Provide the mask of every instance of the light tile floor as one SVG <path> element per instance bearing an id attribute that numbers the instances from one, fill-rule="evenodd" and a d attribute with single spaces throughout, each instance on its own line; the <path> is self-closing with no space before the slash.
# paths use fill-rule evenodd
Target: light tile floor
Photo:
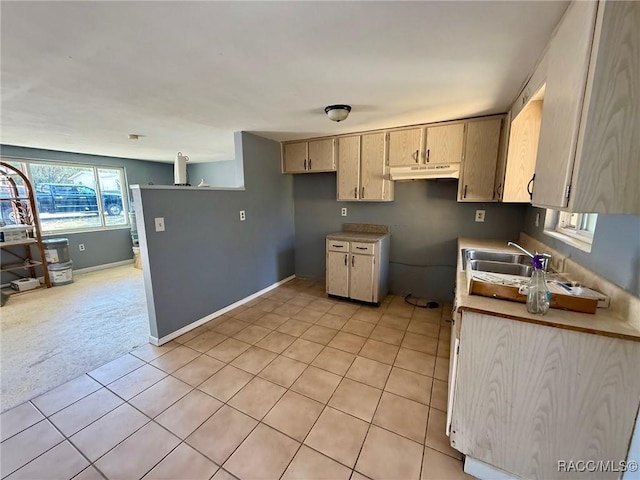
<path id="1" fill-rule="evenodd" d="M 450 447 L 445 433 L 451 306 L 430 310 L 411 307 L 400 297 L 388 296 L 379 309 L 327 298 L 322 284 L 296 279 L 162 346 L 147 345 L 0 415 L 0 477 L 10 479 L 236 479 L 463 479 L 461 454 Z"/>

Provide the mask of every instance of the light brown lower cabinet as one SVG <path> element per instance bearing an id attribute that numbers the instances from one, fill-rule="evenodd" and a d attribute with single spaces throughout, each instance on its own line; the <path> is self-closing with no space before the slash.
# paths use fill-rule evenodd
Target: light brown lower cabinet
<path id="1" fill-rule="evenodd" d="M 452 446 L 466 455 L 518 477 L 527 479 L 576 478 L 616 479 L 620 477 L 620 471 L 577 472 L 558 472 L 558 461 L 609 461 L 618 462 L 626 460 L 640 402 L 640 342 L 534 324 L 463 310 L 459 325 L 459 342 L 457 351 L 453 351 L 455 367 L 451 373 L 449 410 L 451 408 L 450 441 Z"/>
<path id="2" fill-rule="evenodd" d="M 379 304 L 388 292 L 389 235 L 385 235 L 376 240 L 364 241 L 357 236 L 350 240 L 342 234 L 337 238 L 333 236 L 327 236 L 326 243 L 326 292 L 330 295 L 371 303 Z"/>

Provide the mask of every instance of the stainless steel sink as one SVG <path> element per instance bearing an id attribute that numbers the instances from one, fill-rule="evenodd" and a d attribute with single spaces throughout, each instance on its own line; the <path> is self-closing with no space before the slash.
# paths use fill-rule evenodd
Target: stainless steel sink
<path id="1" fill-rule="evenodd" d="M 526 255 L 517 253 L 501 252 L 470 249 L 462 249 L 464 269 L 468 265 L 472 270 L 521 276 L 530 277 L 532 272 L 532 265 L 531 258 Z"/>
<path id="2" fill-rule="evenodd" d="M 487 251 L 470 249 L 462 249 L 463 263 L 466 259 L 471 260 L 484 260 L 494 262 L 502 262 L 512 264 L 517 264 L 531 266 L 531 258 L 523 254 L 504 252 Z"/>
<path id="3" fill-rule="evenodd" d="M 521 276 L 530 277 L 532 273 L 532 266 L 529 266 L 518 263 L 511 263 L 498 261 L 480 260 L 469 260 L 468 263 L 472 270 Z"/>

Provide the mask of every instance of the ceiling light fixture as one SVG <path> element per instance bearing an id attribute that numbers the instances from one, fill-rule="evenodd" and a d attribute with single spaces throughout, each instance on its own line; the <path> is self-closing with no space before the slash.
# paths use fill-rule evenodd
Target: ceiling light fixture
<path id="1" fill-rule="evenodd" d="M 325 107 L 325 112 L 332 121 L 339 122 L 345 120 L 348 116 L 351 110 L 351 106 L 347 105 L 332 105 Z"/>

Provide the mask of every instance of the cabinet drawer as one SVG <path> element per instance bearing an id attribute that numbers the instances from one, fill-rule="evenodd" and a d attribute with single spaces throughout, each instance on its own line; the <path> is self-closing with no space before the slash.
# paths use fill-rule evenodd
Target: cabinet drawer
<path id="1" fill-rule="evenodd" d="M 375 244 L 373 243 L 351 242 L 351 253 L 355 253 L 373 255 L 374 251 Z"/>
<path id="2" fill-rule="evenodd" d="M 332 251 L 337 251 L 348 252 L 349 250 L 349 243 L 348 241 L 344 241 L 327 239 L 327 250 Z"/>

